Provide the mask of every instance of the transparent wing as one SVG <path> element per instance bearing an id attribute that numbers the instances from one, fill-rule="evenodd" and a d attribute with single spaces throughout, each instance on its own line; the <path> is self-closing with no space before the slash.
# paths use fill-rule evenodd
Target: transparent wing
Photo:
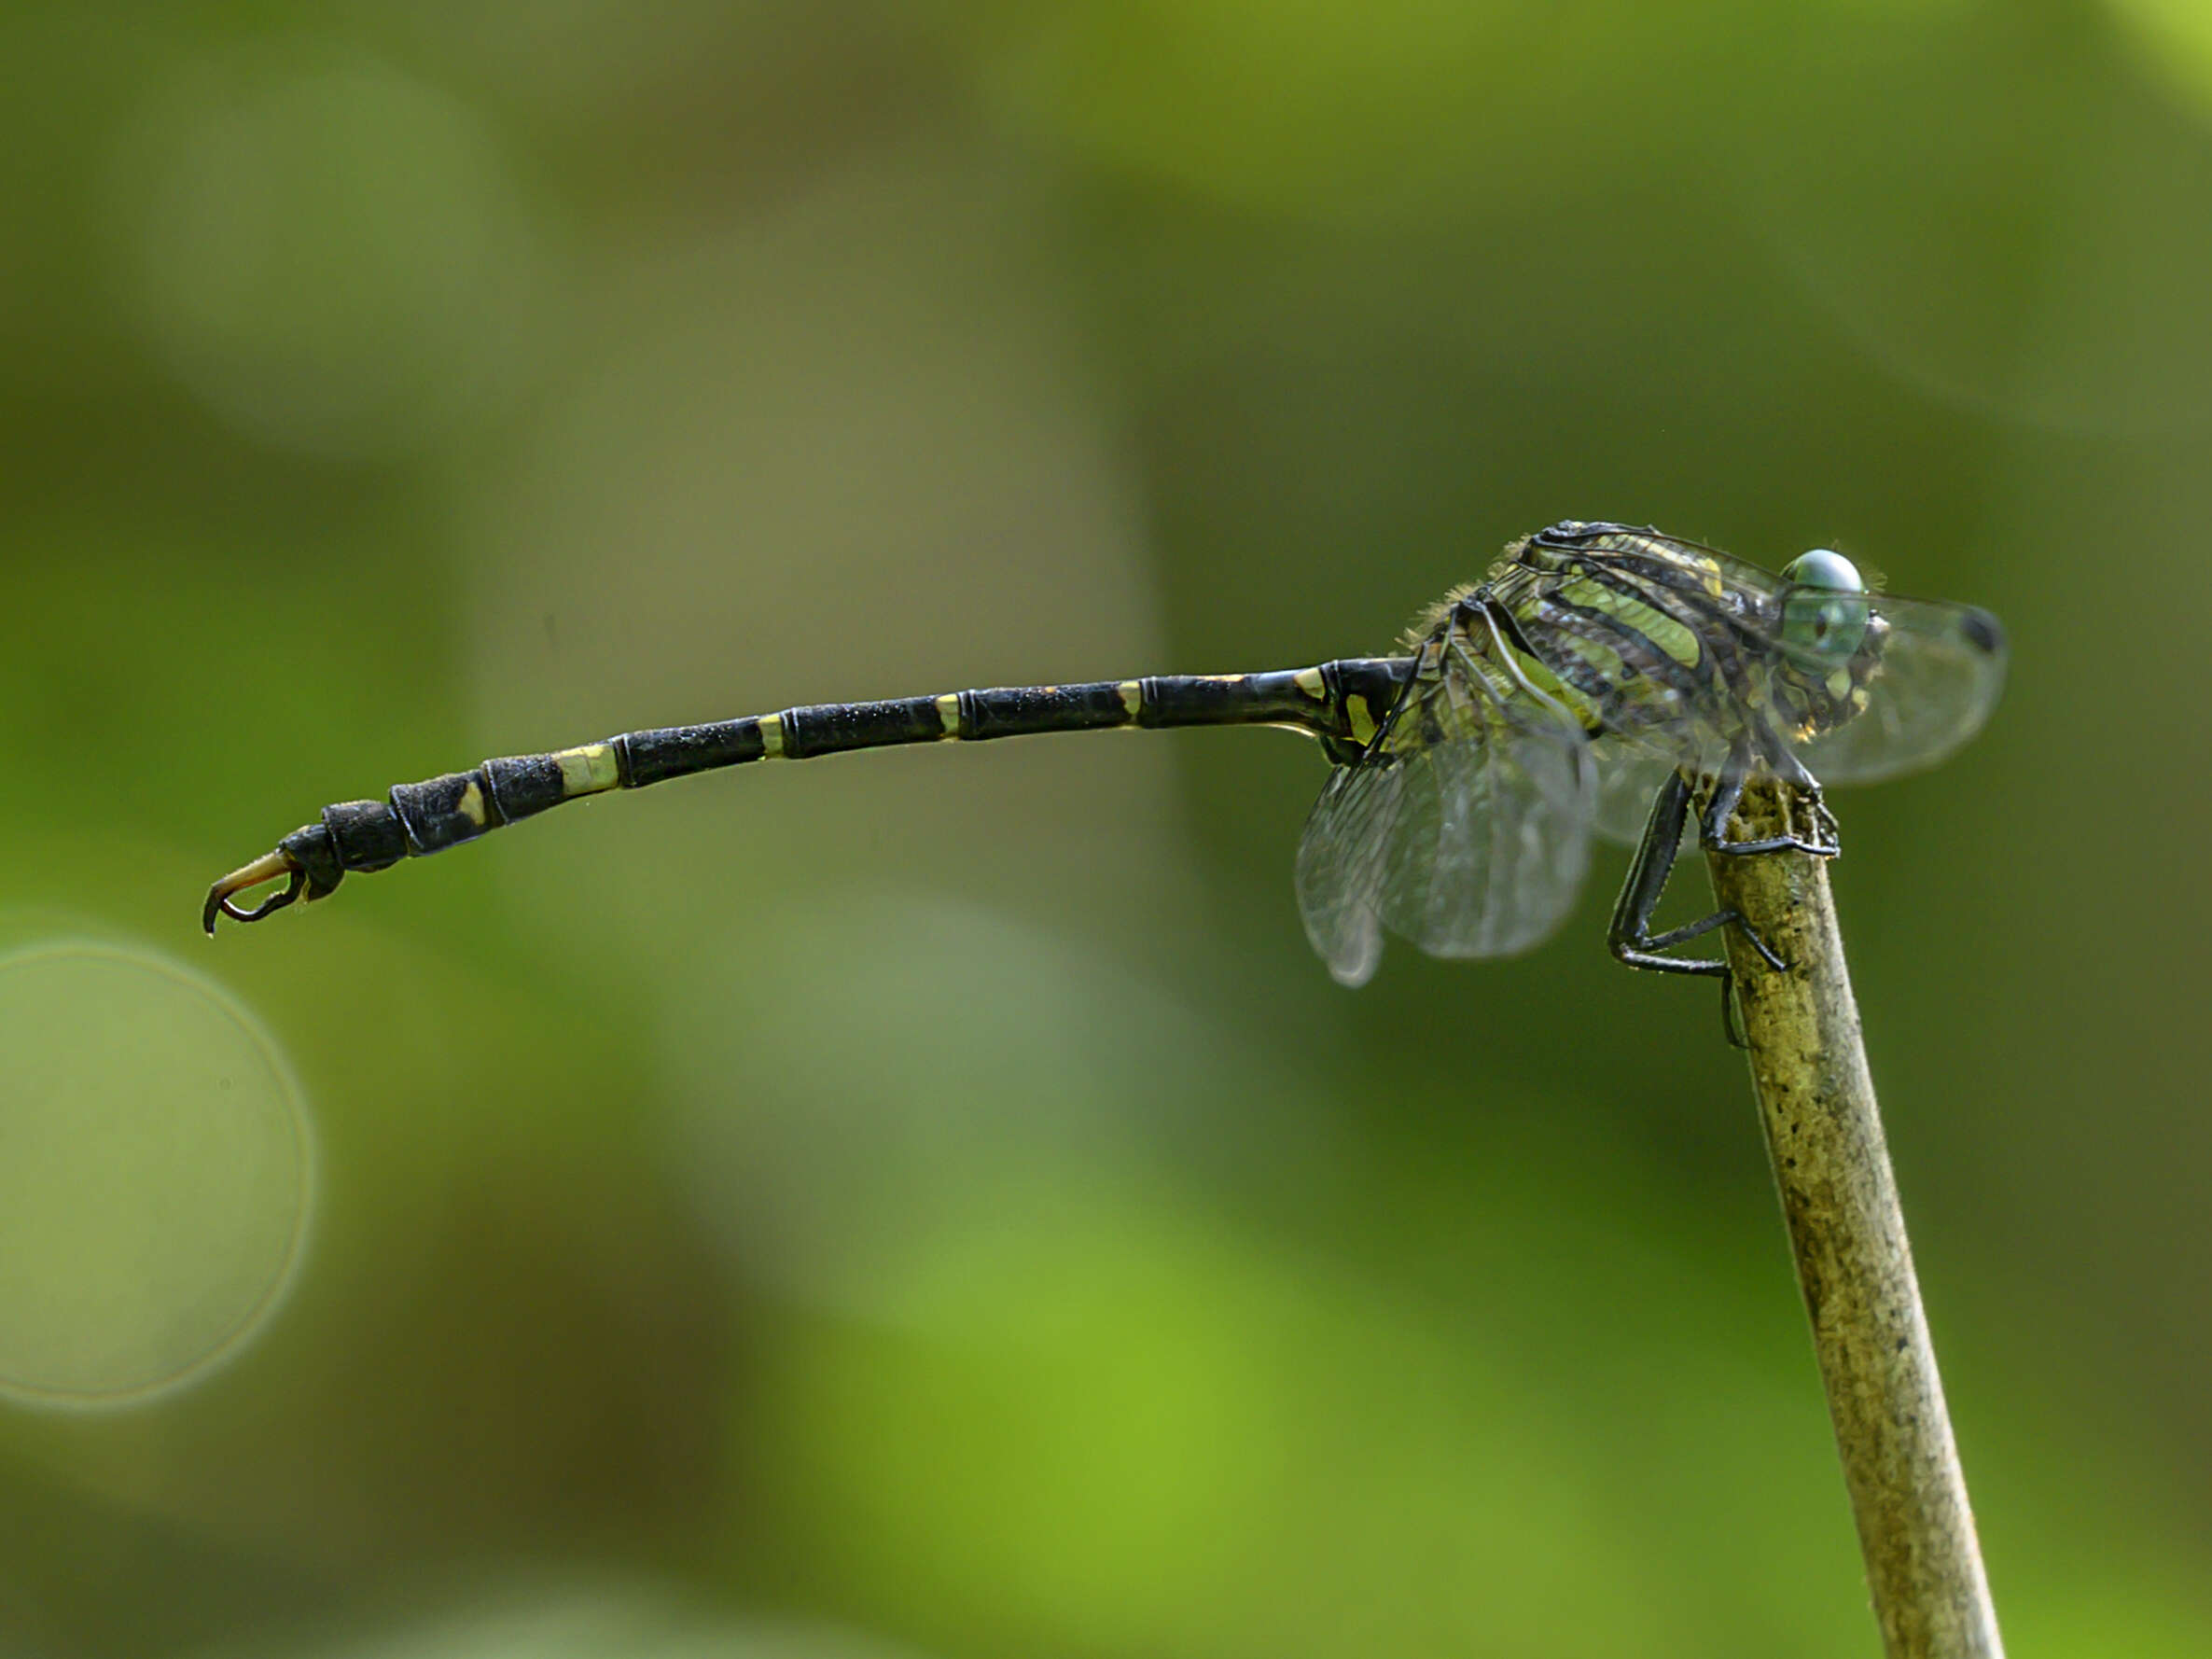
<path id="1" fill-rule="evenodd" d="M 1340 983 L 1363 983 L 1379 961 L 1384 925 L 1435 956 L 1505 956 L 1531 947 L 1553 930 L 1570 906 L 1584 876 L 1596 784 L 1586 738 L 1565 711 L 1525 695 L 1499 691 L 1472 668 L 1411 683 L 1363 760 L 1332 775 L 1303 832 L 1297 865 L 1298 893 L 1309 937 Z"/>
<path id="2" fill-rule="evenodd" d="M 1869 705 L 1855 718 L 1798 746 L 1808 769 L 1824 783 L 1871 782 L 1933 766 L 1981 732 L 2001 693 L 2007 660 L 2006 637 L 1995 616 L 1976 606 L 1875 592 L 1868 595 L 1869 609 L 1882 635 L 1879 662 L 1868 685 Z M 1781 636 L 1786 598 L 1796 590 L 1788 580 L 1748 562 L 1701 544 L 1647 533 L 1709 564 L 1720 579 L 1719 609 L 1757 648 L 1791 659 L 1817 673 L 1824 667 Z M 1695 573 L 1662 573 L 1670 586 L 1694 586 Z"/>
<path id="3" fill-rule="evenodd" d="M 1824 783 L 1871 782 L 1936 764 L 1974 736 L 1985 723 L 2001 692 L 2006 664 L 2005 636 L 1995 617 L 1977 607 L 1875 592 L 1866 598 L 1879 637 L 1879 661 L 1868 683 L 1869 705 L 1855 718 L 1798 746 L 1808 769 Z M 1816 678 L 1830 665 L 1788 643 L 1784 627 L 1788 597 L 1801 590 L 1783 577 L 1704 544 L 1629 526 L 1589 525 L 1600 551 L 1626 563 L 1648 590 L 1668 591 L 1742 639 L 1747 648 L 1791 661 Z M 1678 563 L 1636 559 L 1638 542 L 1655 543 L 1676 556 Z M 1609 813 L 1600 813 L 1606 833 L 1617 828 Z"/>
<path id="4" fill-rule="evenodd" d="M 1661 784 L 1681 762 L 1680 757 L 1652 745 L 1610 732 L 1600 735 L 1590 746 L 1597 775 L 1592 827 L 1598 835 L 1621 844 L 1635 845 L 1641 841 L 1652 802 Z"/>
<path id="5" fill-rule="evenodd" d="M 1557 927 L 1578 893 L 1586 870 L 1592 800 L 1584 742 L 1579 729 L 1538 733 L 1500 723 L 1485 743 L 1454 742 L 1421 753 L 1411 767 L 1382 891 L 1382 921 L 1430 955 L 1446 957 L 1484 957 L 1514 955 L 1535 946 Z"/>
<path id="6" fill-rule="evenodd" d="M 1855 718 L 1802 745 L 1800 752 L 1808 769 L 1824 784 L 1874 781 L 1936 764 L 1971 738 L 1985 723 L 2002 690 L 2007 653 L 2002 629 L 1992 615 L 1973 606 L 1873 594 L 1868 603 L 1881 634 L 1879 659 L 1868 685 L 1869 704 Z"/>
<path id="7" fill-rule="evenodd" d="M 1412 769 L 1390 758 L 1333 770 L 1301 835 L 1296 864 L 1296 885 L 1301 913 L 1310 941 L 1337 981 L 1351 987 L 1363 984 L 1372 974 L 1382 955 L 1381 895 L 1398 823 L 1405 806 L 1405 784 Z"/>

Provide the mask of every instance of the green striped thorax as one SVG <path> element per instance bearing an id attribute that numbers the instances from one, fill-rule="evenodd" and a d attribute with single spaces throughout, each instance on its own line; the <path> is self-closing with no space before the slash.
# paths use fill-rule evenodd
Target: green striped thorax
<path id="1" fill-rule="evenodd" d="M 1671 733 L 1690 752 L 1728 747 L 1747 711 L 1760 708 L 1787 738 L 1802 743 L 1850 721 L 1867 706 L 1887 631 L 1860 573 L 1843 554 L 1818 548 L 1796 558 L 1780 579 L 1700 546 L 1626 526 L 1568 523 L 1514 542 L 1482 584 L 1454 590 L 1417 620 L 1405 644 L 1426 662 L 1458 635 L 1470 657 L 1462 669 L 1492 674 L 1503 645 L 1536 692 L 1565 704 L 1590 732 Z M 1485 606 L 1509 630 L 1510 641 L 1483 639 Z"/>

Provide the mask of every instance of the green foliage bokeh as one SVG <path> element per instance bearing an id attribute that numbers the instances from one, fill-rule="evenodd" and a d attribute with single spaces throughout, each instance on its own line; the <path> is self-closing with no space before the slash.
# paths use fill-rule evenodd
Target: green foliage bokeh
<path id="1" fill-rule="evenodd" d="M 1248 732 L 1069 738 L 757 769 L 563 813 L 204 944 L 199 895 L 331 799 L 633 727 L 976 685 L 1279 667 L 1370 650 L 1514 536 L 1567 516 L 1656 523 L 1770 565 L 1835 545 L 1904 591 L 1983 603 L 2011 630 L 2014 677 L 1991 730 L 1942 772 L 1835 800 L 1849 846 L 1835 876 L 1875 1067 L 1999 1606 L 2016 1653 L 2156 1659 L 2212 1652 L 2212 1244 L 2197 1192 L 2211 1152 L 2200 634 L 2212 599 L 2212 52 L 2183 3 L 1463 4 L 470 4 L 18 10 L 0 25 L 0 948 L 82 940 L 184 965 L 257 1019 L 296 1076 L 318 1150 L 313 1238 L 267 1325 L 193 1387 L 89 1413 L 0 1401 L 0 1653 L 1773 1656 L 1868 1653 L 1875 1638 L 1743 1075 L 1704 988 L 1619 971 L 1600 948 L 1610 862 L 1560 938 L 1512 963 L 1439 964 L 1398 945 L 1362 992 L 1334 987 L 1301 941 L 1288 869 L 1321 762 L 1292 737 Z M 60 1317 L 67 1266 L 0 1262 L 0 1317 Z M 0 1156 L 62 1121 L 0 1060 Z M 111 1039 L 92 1009 L 49 1030 L 57 1053 Z"/>

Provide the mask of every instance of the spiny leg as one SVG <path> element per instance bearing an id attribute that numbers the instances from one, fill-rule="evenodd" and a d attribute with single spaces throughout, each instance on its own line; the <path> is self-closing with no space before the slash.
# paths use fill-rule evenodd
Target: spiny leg
<path id="1" fill-rule="evenodd" d="M 1816 857 L 1832 857 L 1841 854 L 1840 830 L 1825 802 L 1818 782 L 1793 755 L 1783 749 L 1764 757 L 1770 769 L 1783 783 L 1794 786 L 1801 797 L 1809 802 L 1821 841 L 1808 842 L 1790 834 L 1746 841 L 1729 839 L 1726 831 L 1745 788 L 1751 760 L 1747 746 L 1739 744 L 1719 774 L 1700 817 L 1701 839 L 1706 849 L 1737 857 L 1792 850 Z"/>
<path id="2" fill-rule="evenodd" d="M 1788 966 L 1735 911 L 1722 910 L 1683 926 L 1654 935 L 1650 924 L 1677 856 L 1681 834 L 1688 821 L 1692 791 L 1689 780 L 1678 771 L 1670 774 L 1657 793 L 1609 926 L 1608 945 L 1616 958 L 1628 966 L 1652 970 L 1727 979 L 1731 969 L 1724 959 L 1666 956 L 1658 953 L 1732 924 L 1770 967 L 1783 972 Z"/>
<path id="3" fill-rule="evenodd" d="M 1744 1022 L 1740 1000 L 1736 991 L 1737 982 L 1732 974 L 1721 982 L 1723 1028 L 1724 1036 L 1730 1046 L 1740 1051 L 1747 1051 L 1750 1046 Z"/>

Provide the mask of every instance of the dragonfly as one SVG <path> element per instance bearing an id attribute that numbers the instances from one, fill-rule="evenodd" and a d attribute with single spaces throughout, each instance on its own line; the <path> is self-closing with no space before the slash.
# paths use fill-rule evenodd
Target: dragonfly
<path id="1" fill-rule="evenodd" d="M 2007 649 L 2001 626 L 1985 609 L 1879 592 L 1841 552 L 1815 548 L 1775 573 L 1702 543 L 1624 523 L 1565 521 L 1510 543 L 1482 581 L 1453 590 L 1420 616 L 1394 656 L 1344 658 L 1301 669 L 975 690 L 901 699 L 808 705 L 705 724 L 637 731 L 551 753 L 509 757 L 390 790 L 383 800 L 339 802 L 209 889 L 202 924 L 258 921 L 299 899 L 327 899 L 343 878 L 442 850 L 567 802 L 756 761 L 799 760 L 883 746 L 1106 729 L 1256 725 L 1289 728 L 1317 739 L 1332 768 L 1296 851 L 1296 893 L 1306 934 L 1336 981 L 1356 987 L 1376 971 L 1386 930 L 1441 958 L 1509 957 L 1535 947 L 1560 926 L 1584 883 L 1593 836 L 1636 847 L 1607 932 L 1611 954 L 1635 969 L 1727 978 L 1725 960 L 1664 953 L 1732 925 L 1773 969 L 1783 960 L 1732 910 L 1655 932 L 1654 917 L 1687 830 L 1722 855 L 1838 854 L 1841 840 L 1820 788 L 1885 778 L 1938 763 L 1982 728 L 2001 691 Z M 1732 838 L 1729 830 L 1746 784 L 1767 776 L 1794 787 L 1809 808 L 1805 833 Z M 240 895 L 284 881 L 249 909 Z"/>

